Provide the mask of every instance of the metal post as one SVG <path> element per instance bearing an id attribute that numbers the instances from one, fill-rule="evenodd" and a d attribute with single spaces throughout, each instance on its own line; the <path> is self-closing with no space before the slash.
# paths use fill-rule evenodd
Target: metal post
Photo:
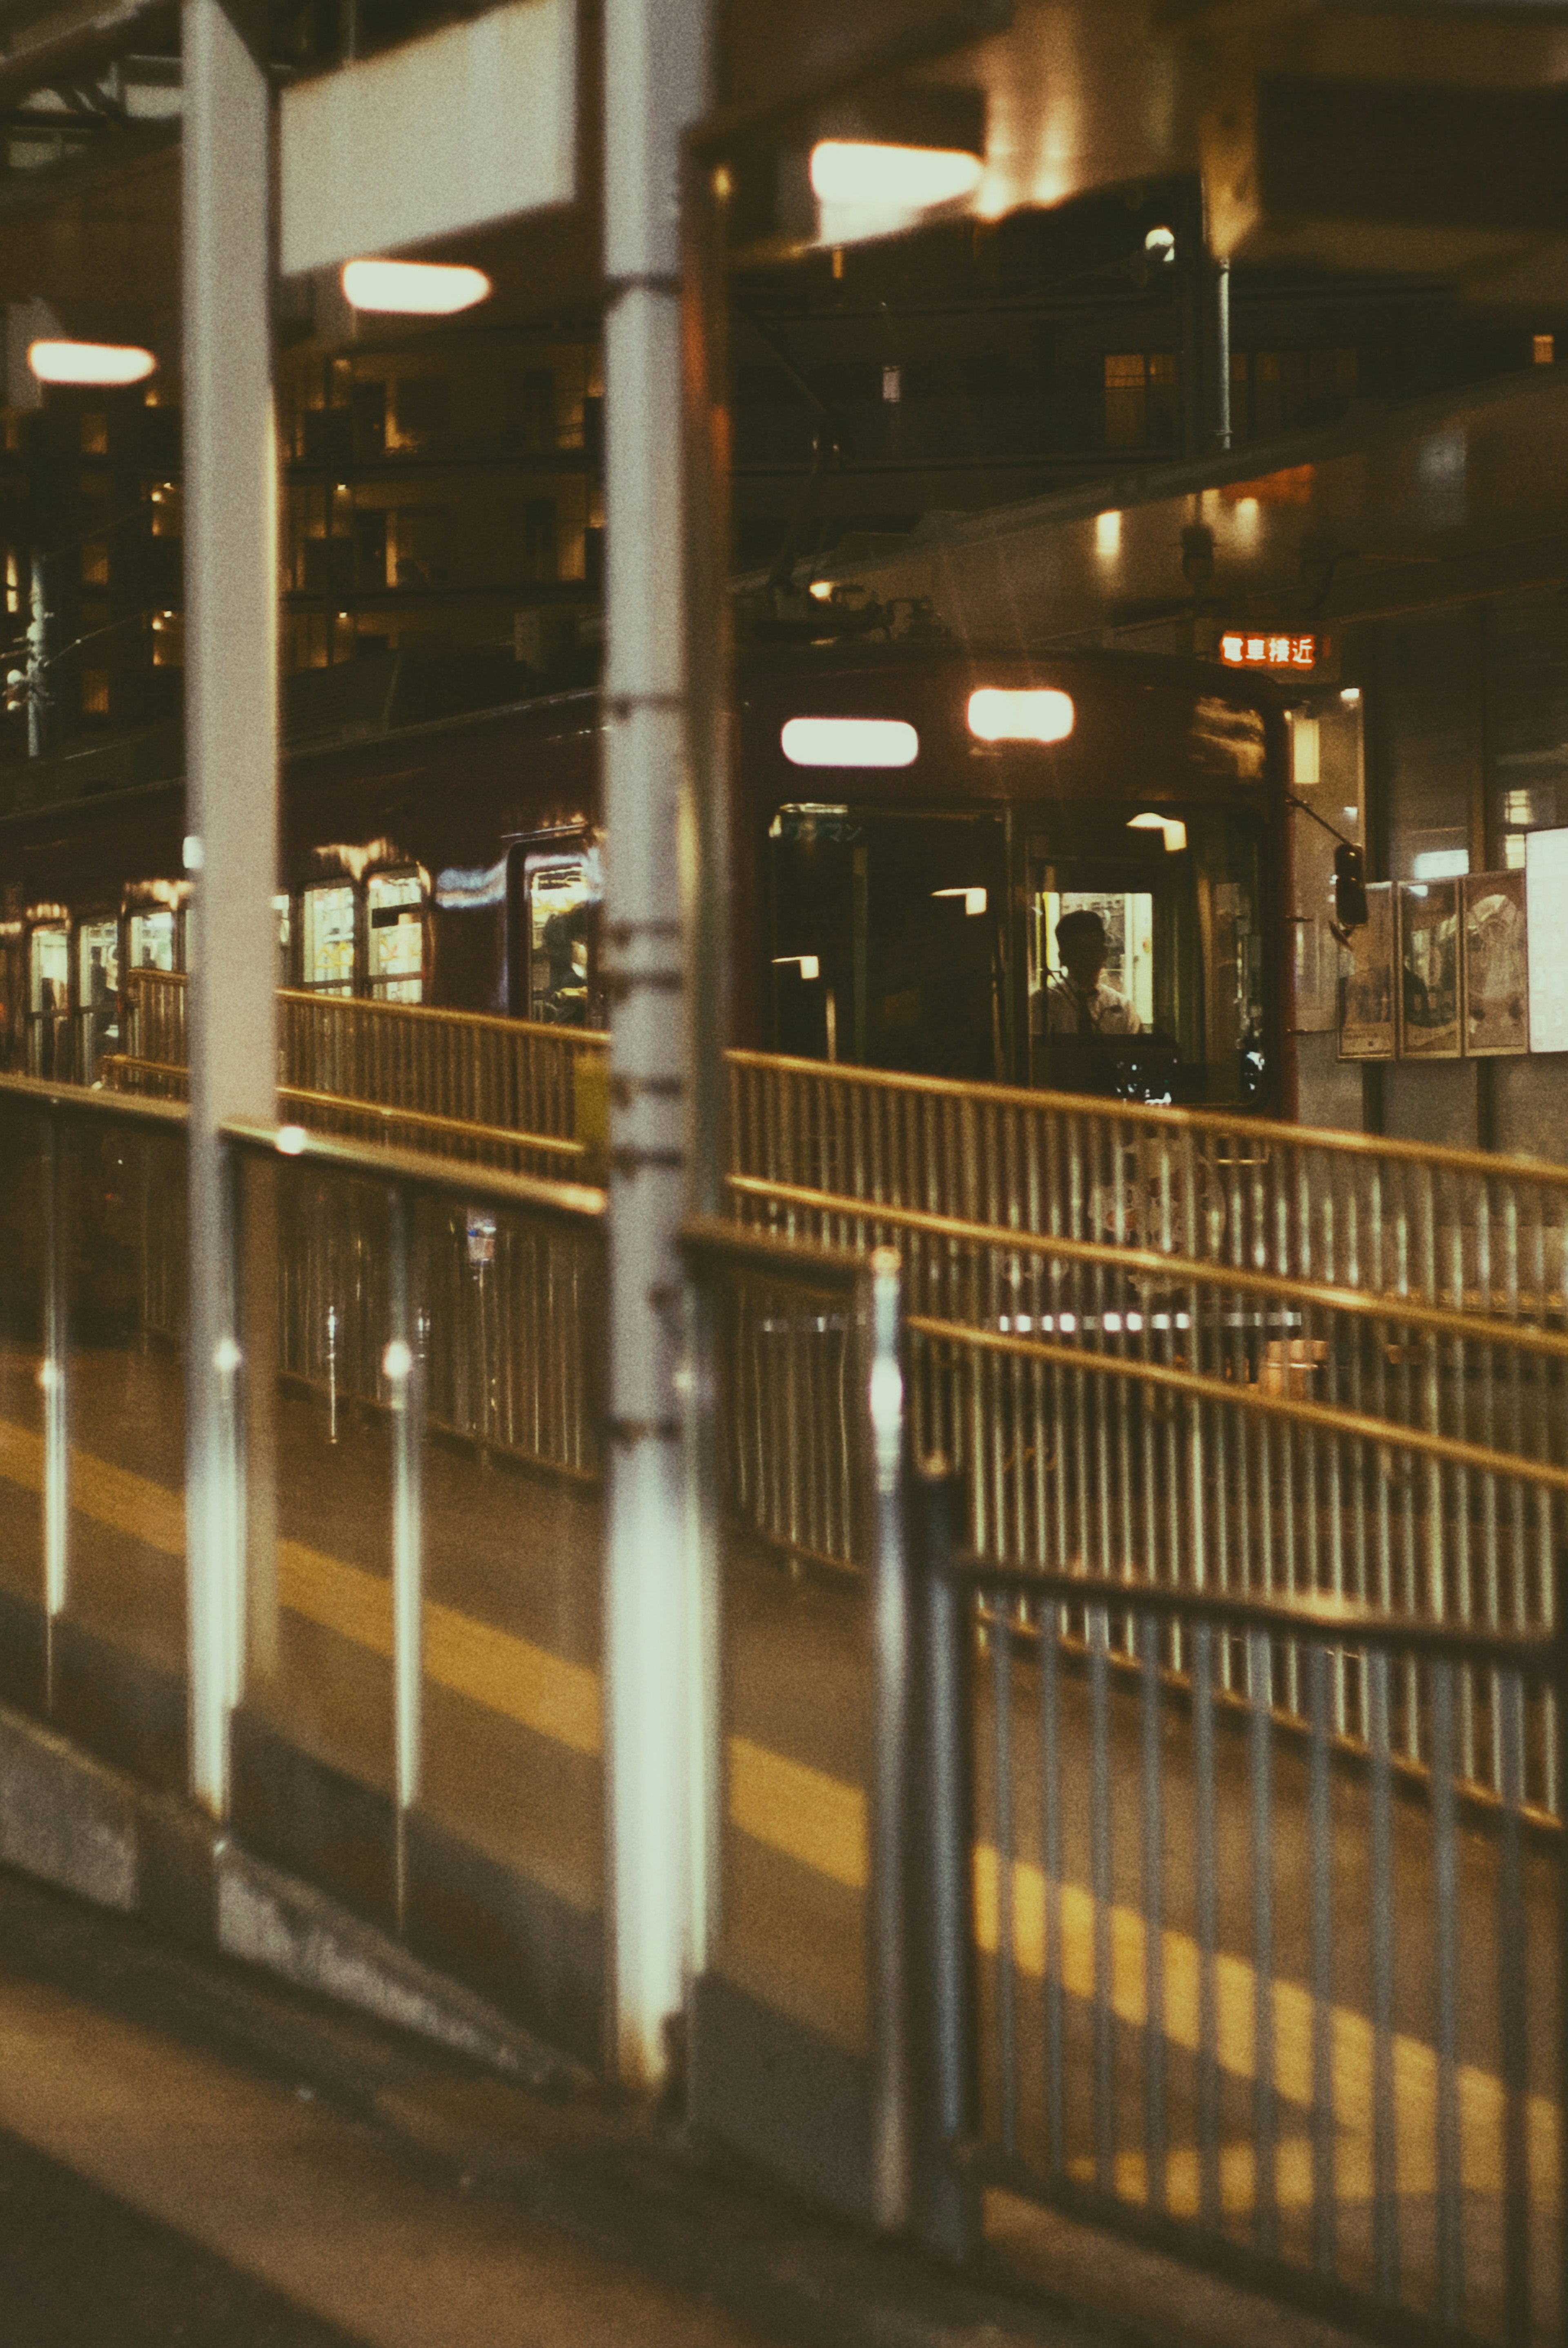
<path id="1" fill-rule="evenodd" d="M 275 1118 L 276 844 L 277 811 L 275 449 L 270 335 L 271 101 L 265 65 L 265 14 L 258 0 L 182 0 L 184 96 L 182 159 L 188 863 L 194 879 L 190 1013 L 190 1296 L 187 1343 L 187 1533 L 192 1793 L 219 1817 L 227 1802 L 228 1718 L 237 1694 L 241 1648 L 243 1519 L 235 1392 L 239 1363 L 233 1273 L 233 1196 L 219 1129 L 228 1118 Z"/>
<path id="2" fill-rule="evenodd" d="M 52 1107 L 46 1112 L 40 1174 L 43 1189 L 45 1250 L 42 1351 L 39 1375 L 43 1395 L 44 1457 L 43 1529 L 46 1642 L 46 1706 L 52 1715 L 56 1694 L 56 1625 L 67 1605 L 68 1591 L 68 1424 L 67 1413 L 68 1249 L 67 1231 L 66 1143 L 59 1114 Z"/>
<path id="3" fill-rule="evenodd" d="M 48 621 L 51 616 L 46 608 L 47 583 L 46 560 L 42 552 L 35 551 L 31 562 L 29 624 L 26 633 L 26 687 L 28 729 L 28 757 L 35 759 L 44 755 L 47 739 L 46 710 L 49 700 L 47 644 Z"/>
<path id="4" fill-rule="evenodd" d="M 688 761 L 682 851 L 690 1094 L 686 1116 L 688 1207 L 698 1215 L 722 1214 L 728 1166 L 727 1047 L 733 1004 L 728 956 L 729 528 L 724 339 L 727 313 L 726 172 L 688 149 L 683 201 L 686 501 L 685 558 Z M 721 1704 L 723 1476 L 720 1382 L 723 1373 L 717 1282 L 687 1280 L 684 1409 L 686 1434 L 689 1648 L 693 1664 L 687 1722 L 693 1838 L 689 1964 L 694 1977 L 707 1969 L 721 1927 L 723 1786 Z"/>
<path id="5" fill-rule="evenodd" d="M 918 1836 L 923 1852 L 926 1962 L 920 1988 L 929 2021 L 929 2153 L 922 2232 L 932 2248 L 957 2261 L 972 2256 L 980 2240 L 979 2189 L 954 2164 L 976 2116 L 973 1857 L 974 1836 L 971 1669 L 974 1600 L 950 1577 L 954 1528 L 962 1504 L 962 1486 L 944 1475 L 927 1480 L 923 1496 L 923 1551 L 920 1560 L 924 1617 L 923 1755 L 926 1804 Z"/>
<path id="6" fill-rule="evenodd" d="M 872 1718 L 871 1887 L 867 1921 L 872 2020 L 872 2203 L 876 2224 L 891 2231 L 909 2220 L 913 2167 L 907 1960 L 911 1641 L 903 1465 L 904 1399 L 900 1343 L 901 1266 L 895 1251 L 874 1250 L 857 1313 L 863 1349 L 867 1499 L 872 1630 Z"/>
<path id="7" fill-rule="evenodd" d="M 1212 263 L 1213 329 L 1212 345 L 1214 368 L 1213 398 L 1215 453 L 1228 453 L 1232 444 L 1230 279 L 1230 262 L 1226 259 L 1216 259 Z"/>
<path id="8" fill-rule="evenodd" d="M 680 188 L 682 131 L 702 110 L 707 72 L 707 0 L 608 0 L 605 11 L 605 658 L 606 964 L 611 1005 L 608 1435 L 605 1582 L 607 1799 L 615 2069 L 628 2085 L 653 2089 L 665 2081 L 690 1968 L 693 1914 L 705 1907 L 692 1866 L 701 1792 L 692 1785 L 691 1721 L 701 1665 L 691 1607 L 677 1375 L 683 1338 L 677 1233 L 686 1203 L 686 1118 L 688 1080 L 678 839 L 686 773 Z"/>
<path id="9" fill-rule="evenodd" d="M 399 1926 L 407 1921 L 408 1817 L 418 1797 L 422 1773 L 423 1687 L 423 1591 L 422 1498 L 423 1390 L 418 1337 L 417 1261 L 418 1220 L 407 1194 L 395 1186 L 388 1194 L 389 1336 L 382 1365 L 391 1406 L 393 1464 L 392 1596 L 393 1600 L 397 1821 L 396 1897 Z"/>

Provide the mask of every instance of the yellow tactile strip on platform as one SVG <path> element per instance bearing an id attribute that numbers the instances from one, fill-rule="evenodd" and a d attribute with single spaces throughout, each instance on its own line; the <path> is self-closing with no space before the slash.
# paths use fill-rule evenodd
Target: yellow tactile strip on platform
<path id="1" fill-rule="evenodd" d="M 599 1676 L 511 1633 L 428 1601 L 424 1614 L 425 1669 L 432 1682 L 577 1753 L 594 1756 L 602 1748 Z M 758 1843 L 853 1891 L 869 1881 L 867 1808 L 863 1789 L 737 1736 L 728 1744 L 730 1823 Z M 280 1601 L 290 1611 L 385 1658 L 392 1653 L 391 1590 L 385 1580 L 299 1542 L 277 1541 Z M 72 1509 L 173 1558 L 184 1558 L 184 1503 L 169 1488 L 72 1447 L 69 1492 Z M 1341 2135 L 1340 2198 L 1358 2198 L 1354 2180 L 1369 2170 L 1374 2033 L 1367 2016 L 1336 2005 L 1331 2015 L 1335 2112 Z M 1408 2194 L 1432 2190 L 1437 2097 L 1437 2054 L 1428 2044 L 1400 2032 L 1392 2040 L 1399 2191 Z M 1505 2096 L 1501 2078 L 1469 2064 L 1457 2071 L 1464 2186 L 1474 2191 L 1501 2190 Z M 1255 1972 L 1247 1960 L 1222 1952 L 1214 1962 L 1218 2059 L 1222 2071 L 1244 2081 L 1254 2077 Z M 1285 2103 L 1311 2108 L 1313 1998 L 1304 1986 L 1283 1979 L 1273 1985 L 1276 2086 Z M 1191 1938 L 1170 1930 L 1163 1934 L 1164 2034 L 1173 2046 L 1197 2051 L 1201 1953 Z M 1121 2023 L 1144 2024 L 1145 1921 L 1134 1909 L 1111 1908 L 1109 2005 Z M 1037 1867 L 1017 1860 L 1013 1869 L 1013 1955 L 1020 1974 L 1045 1978 L 1046 1878 Z M 1063 1988 L 1072 1998 L 1092 1997 L 1096 1904 L 1085 1888 L 1060 1886 Z M 1528 2157 L 1532 2199 L 1550 2200 L 1558 2183 L 1557 2108 L 1546 2096 L 1527 2097 Z M 35 1432 L 0 1419 L 0 1477 L 35 1493 L 43 1488 L 44 1442 Z M 998 1948 L 998 1855 L 991 1845 L 975 1847 L 975 1926 L 980 1951 L 994 1957 Z"/>

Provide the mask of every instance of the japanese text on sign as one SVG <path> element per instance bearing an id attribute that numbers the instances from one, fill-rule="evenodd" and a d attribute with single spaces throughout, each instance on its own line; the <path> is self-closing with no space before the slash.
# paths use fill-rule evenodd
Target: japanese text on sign
<path id="1" fill-rule="evenodd" d="M 1317 663 L 1320 644 L 1315 634 L 1287 634 L 1227 631 L 1221 637 L 1221 657 L 1226 664 L 1247 667 L 1312 669 Z"/>

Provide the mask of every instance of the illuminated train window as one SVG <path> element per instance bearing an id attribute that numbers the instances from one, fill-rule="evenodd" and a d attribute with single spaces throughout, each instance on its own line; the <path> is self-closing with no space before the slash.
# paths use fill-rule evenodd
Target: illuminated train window
<path id="1" fill-rule="evenodd" d="M 77 1078 L 90 1085 L 98 1079 L 101 1057 L 119 1049 L 119 922 L 113 918 L 81 923 L 77 932 L 77 1004 L 80 1038 Z"/>
<path id="2" fill-rule="evenodd" d="M 350 882 L 338 882 L 317 885 L 303 891 L 302 983 L 307 990 L 346 996 L 354 992 L 357 918 L 356 892 Z"/>
<path id="3" fill-rule="evenodd" d="M 529 1018 L 549 1024 L 583 1025 L 589 1025 L 593 895 L 584 859 L 577 857 L 534 864 L 528 881 Z"/>
<path id="4" fill-rule="evenodd" d="M 422 1000 L 423 942 L 423 890 L 417 873 L 372 875 L 366 883 L 368 980 L 373 998 L 416 1004 Z"/>
<path id="5" fill-rule="evenodd" d="M 28 1066 L 32 1075 L 51 1078 L 68 1075 L 69 1042 L 69 934 L 63 924 L 38 925 L 32 930 L 29 943 L 28 994 Z"/>
<path id="6" fill-rule="evenodd" d="M 128 964 L 132 970 L 148 969 L 171 972 L 178 967 L 177 912 L 171 908 L 157 907 L 130 913 L 128 924 Z"/>

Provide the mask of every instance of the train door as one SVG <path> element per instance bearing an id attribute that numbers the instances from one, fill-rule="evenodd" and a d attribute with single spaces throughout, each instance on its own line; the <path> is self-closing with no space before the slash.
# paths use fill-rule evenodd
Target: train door
<path id="1" fill-rule="evenodd" d="M 77 1071 L 79 1080 L 89 1085 L 98 1082 L 101 1059 L 120 1048 L 119 1005 L 119 925 L 117 919 L 108 918 L 79 923 L 77 932 L 77 1013 L 78 1031 Z"/>
<path id="2" fill-rule="evenodd" d="M 67 1078 L 70 1073 L 69 1010 L 69 932 L 64 922 L 36 924 L 30 932 L 28 955 L 28 1072 L 46 1078 Z"/>
<path id="3" fill-rule="evenodd" d="M 383 1001 L 419 1004 L 423 996 L 424 940 L 424 891 L 418 872 L 372 874 L 366 881 L 367 945 L 367 975 L 371 997 Z"/>
<path id="4" fill-rule="evenodd" d="M 17 1070 L 26 1065 L 26 949 L 23 925 L 17 921 L 0 922 L 0 1067 Z"/>
<path id="5" fill-rule="evenodd" d="M 315 884 L 302 891 L 301 984 L 305 990 L 326 995 L 347 996 L 355 992 L 359 901 L 354 883 L 345 880 Z"/>
<path id="6" fill-rule="evenodd" d="M 1006 835 L 1001 816 L 917 813 L 799 803 L 779 808 L 770 827 L 772 1025 L 775 1047 L 782 1053 L 974 1081 L 997 1081 L 1006 1075 Z"/>
<path id="7" fill-rule="evenodd" d="M 598 849 L 591 839 L 580 836 L 518 845 L 514 864 L 516 918 L 512 1001 L 522 1017 L 545 1024 L 598 1027 L 603 1025 L 603 995 L 599 972 L 598 911 L 603 892 Z"/>

